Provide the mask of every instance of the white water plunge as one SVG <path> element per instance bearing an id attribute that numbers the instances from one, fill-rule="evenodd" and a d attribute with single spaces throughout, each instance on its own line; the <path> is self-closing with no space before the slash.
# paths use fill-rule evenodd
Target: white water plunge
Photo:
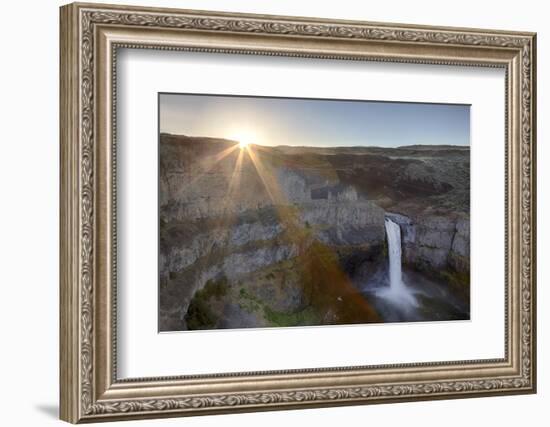
<path id="1" fill-rule="evenodd" d="M 400 292 L 404 290 L 404 284 L 402 278 L 402 268 L 401 237 L 401 233 L 399 225 L 387 218 L 385 220 L 385 228 L 387 236 L 389 261 L 389 269 L 390 287 L 393 292 Z"/>
<path id="2" fill-rule="evenodd" d="M 385 220 L 385 227 L 388 244 L 389 270 L 389 286 L 380 290 L 379 295 L 401 305 L 416 306 L 416 299 L 412 293 L 405 284 L 402 277 L 402 262 L 401 239 L 401 233 L 400 226 L 387 217 Z"/>

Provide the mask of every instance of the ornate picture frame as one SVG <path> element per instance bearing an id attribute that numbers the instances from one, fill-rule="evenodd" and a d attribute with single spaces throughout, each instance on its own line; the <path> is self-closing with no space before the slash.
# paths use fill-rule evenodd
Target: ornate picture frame
<path id="1" fill-rule="evenodd" d="M 60 288 L 60 418 L 71 423 L 267 410 L 529 393 L 536 392 L 536 101 L 536 35 L 532 33 L 314 19 L 76 3 L 61 7 L 60 120 L 61 151 Z M 497 359 L 304 369 L 195 376 L 117 379 L 116 289 L 117 249 L 116 218 L 116 73 L 117 49 L 148 49 L 365 61 L 498 67 L 506 72 L 505 105 L 506 166 L 504 179 L 506 188 L 505 237 L 505 357 Z"/>

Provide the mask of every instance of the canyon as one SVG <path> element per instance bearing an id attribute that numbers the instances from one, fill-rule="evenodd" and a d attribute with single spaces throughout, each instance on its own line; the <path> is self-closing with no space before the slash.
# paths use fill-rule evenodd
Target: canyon
<path id="1" fill-rule="evenodd" d="M 459 320 L 469 318 L 469 253 L 470 237 L 469 222 L 470 156 L 469 147 L 441 145 L 417 145 L 394 148 L 370 147 L 301 147 L 281 145 L 271 147 L 256 145 L 240 148 L 237 141 L 161 133 L 159 163 L 159 330 L 164 331 L 257 327 L 298 326 L 428 320 Z M 378 292 L 390 284 L 387 221 L 398 227 L 403 280 L 415 294 L 415 307 L 402 307 Z"/>

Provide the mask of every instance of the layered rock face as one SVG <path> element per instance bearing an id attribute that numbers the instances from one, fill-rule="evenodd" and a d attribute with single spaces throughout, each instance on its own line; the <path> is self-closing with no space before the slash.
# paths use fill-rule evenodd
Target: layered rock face
<path id="1" fill-rule="evenodd" d="M 327 164 L 311 158 L 296 158 L 265 148 L 254 150 L 253 154 L 235 147 L 234 141 L 161 135 L 160 216 L 161 241 L 159 263 L 161 288 L 160 309 L 161 330 L 188 329 L 190 304 L 204 286 L 222 281 L 232 294 L 216 309 L 223 314 L 216 321 L 216 327 L 239 327 L 253 321 L 259 326 L 272 324 L 261 310 L 250 310 L 251 306 L 261 304 L 264 312 L 289 315 L 311 309 L 308 297 L 304 295 L 302 277 L 297 277 L 293 263 L 308 255 L 314 242 L 333 248 L 344 246 L 356 246 L 367 252 L 375 252 L 384 242 L 384 210 L 372 201 L 359 198 L 352 186 L 339 186 L 339 180 Z M 271 277 L 261 288 L 252 285 L 263 272 Z M 302 168 L 304 162 L 315 162 L 309 169 Z M 318 166 L 327 167 L 327 171 L 321 171 Z M 276 272 L 267 272 L 274 268 L 281 268 Z M 215 301 L 208 304 L 215 308 Z"/>
<path id="2" fill-rule="evenodd" d="M 447 216 L 435 215 L 409 217 L 393 213 L 385 214 L 401 227 L 404 262 L 420 270 L 451 268 L 460 273 L 469 274 L 470 240 L 470 234 L 469 219 L 467 215 L 451 215 Z"/>
<path id="3" fill-rule="evenodd" d="M 354 285 L 353 270 L 365 263 L 384 264 L 384 217 L 391 211 L 402 229 L 405 262 L 422 269 L 452 269 L 463 272 L 469 271 L 469 151 L 446 147 L 429 151 L 422 147 L 397 149 L 278 147 L 252 147 L 240 150 L 234 141 L 162 134 L 160 142 L 159 212 L 160 230 L 160 253 L 159 257 L 160 299 L 159 325 L 162 331 L 194 329 L 276 326 L 334 323 L 361 323 L 380 320 Z"/>

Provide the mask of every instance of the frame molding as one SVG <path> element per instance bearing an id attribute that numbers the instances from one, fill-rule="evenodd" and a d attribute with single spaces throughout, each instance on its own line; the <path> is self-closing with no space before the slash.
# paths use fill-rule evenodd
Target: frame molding
<path id="1" fill-rule="evenodd" d="M 91 421 L 264 410 L 481 396 L 485 395 L 531 393 L 536 391 L 535 282 L 536 278 L 535 87 L 536 36 L 532 33 L 433 27 L 273 16 L 236 14 L 76 3 L 61 7 L 60 118 L 61 153 L 60 252 L 60 348 L 61 418 L 72 423 Z M 118 48 L 141 48 L 339 59 L 501 67 L 506 69 L 506 259 L 506 339 L 504 359 L 264 372 L 184 377 L 117 380 L 116 371 L 116 53 Z"/>

